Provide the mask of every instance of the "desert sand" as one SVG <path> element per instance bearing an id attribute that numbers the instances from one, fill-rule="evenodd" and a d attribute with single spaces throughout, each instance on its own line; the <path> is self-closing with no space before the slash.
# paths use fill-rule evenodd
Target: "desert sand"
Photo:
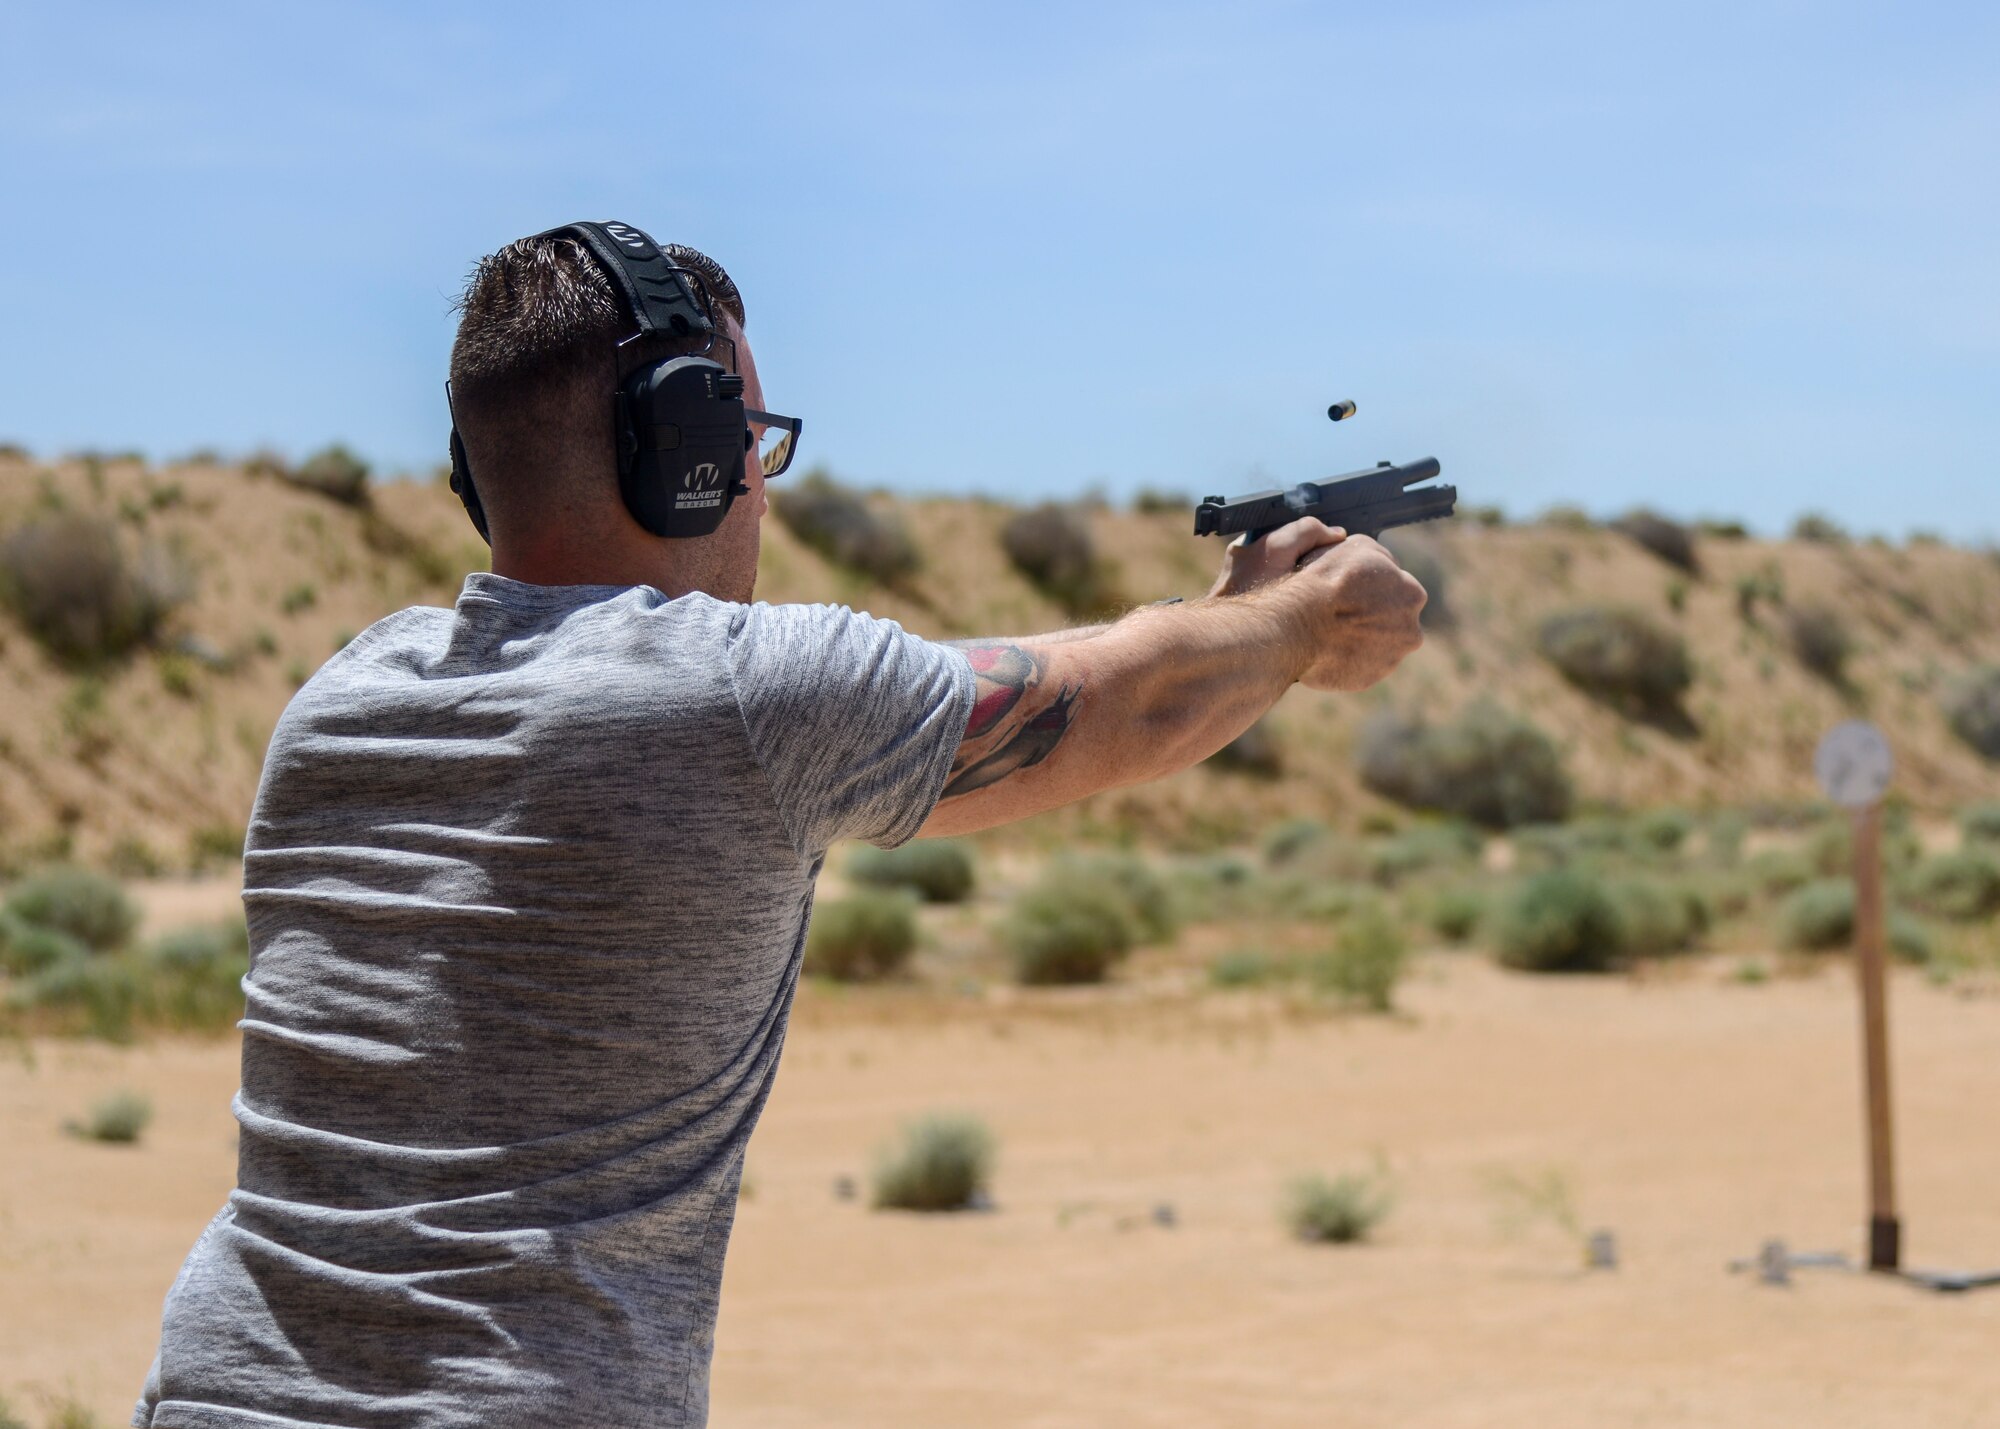
<path id="1" fill-rule="evenodd" d="M 712 1394 L 716 1426 L 1093 1425 L 1973 1426 L 2000 1423 L 2000 1289 L 1946 1297 L 1866 1274 L 1803 1269 L 1785 1289 L 1725 1269 L 1773 1235 L 1800 1249 L 1859 1250 L 1862 1215 L 1854 998 L 1840 962 L 1752 987 L 1731 980 L 1732 959 L 1681 964 L 1668 977 L 1553 979 L 1504 973 L 1470 954 L 1423 958 L 1393 1018 L 1298 1010 L 1263 992 L 1210 993 L 1164 970 L 1119 987 L 1060 993 L 805 990 L 773 1101 L 754 1143 L 724 1290 Z M 232 1185 L 235 1040 L 155 1042 L 129 1049 L 62 1041 L 9 1050 L 0 1073 L 0 1390 L 23 1409 L 65 1390 L 121 1424 L 150 1357 L 159 1302 L 185 1250 Z M 1903 1196 L 1912 1264 L 2000 1267 L 1999 998 L 1899 973 L 1892 989 Z M 945 1216 L 876 1212 L 835 1192 L 908 1117 L 937 1107 L 978 1112 L 1000 1137 L 993 1211 Z M 1292 1175 L 1386 1162 L 1397 1202 L 1370 1245 L 1332 1248 L 1289 1241 L 1276 1211 Z M 1586 1226 L 1616 1233 L 1619 1268 L 1585 1271 L 1576 1242 L 1549 1223 L 1508 1223 L 1495 1175 L 1563 1177 Z M 123 1086 L 150 1094 L 158 1117 L 137 1148 L 92 1145 L 62 1134 L 62 1121 Z"/>

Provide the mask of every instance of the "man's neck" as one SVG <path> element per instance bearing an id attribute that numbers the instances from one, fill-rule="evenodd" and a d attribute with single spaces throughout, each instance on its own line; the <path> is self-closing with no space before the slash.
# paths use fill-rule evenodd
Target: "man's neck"
<path id="1" fill-rule="evenodd" d="M 609 533 L 598 539 L 580 539 L 553 532 L 531 541 L 512 541 L 499 534 L 492 549 L 492 572 L 512 580 L 539 585 L 650 585 L 658 587 L 672 575 L 654 547 L 638 547 Z"/>

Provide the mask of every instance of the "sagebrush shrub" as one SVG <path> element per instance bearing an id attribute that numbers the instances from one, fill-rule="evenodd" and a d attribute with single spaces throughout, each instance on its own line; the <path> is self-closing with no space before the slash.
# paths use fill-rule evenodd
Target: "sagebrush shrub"
<path id="1" fill-rule="evenodd" d="M 1789 893 L 1812 881 L 1818 872 L 1812 860 L 1802 851 L 1791 849 L 1766 849 L 1750 856 L 1745 866 L 1747 874 L 1765 895 L 1774 896 Z"/>
<path id="2" fill-rule="evenodd" d="M 861 494 L 832 480 L 823 470 L 815 469 L 800 481 L 772 493 L 772 510 L 801 542 L 833 562 L 891 587 L 906 580 L 920 568 L 922 558 L 906 526 L 896 512 L 872 508 Z"/>
<path id="3" fill-rule="evenodd" d="M 1379 891 L 1371 884 L 1313 874 L 1290 874 L 1274 880 L 1263 903 L 1263 911 L 1274 912 L 1292 919 L 1317 922 L 1337 921 L 1379 900 Z"/>
<path id="4" fill-rule="evenodd" d="M 295 469 L 281 468 L 273 473 L 282 480 L 348 505 L 360 505 L 368 499 L 369 466 L 343 445 L 336 442 L 316 453 Z"/>
<path id="5" fill-rule="evenodd" d="M 1778 917 L 1781 942 L 1794 950 L 1814 951 L 1847 946 L 1852 940 L 1854 921 L 1854 889 L 1847 879 L 1829 878 L 1810 883 L 1794 891 L 1779 908 Z"/>
<path id="6" fill-rule="evenodd" d="M 1330 1179 L 1316 1174 L 1298 1178 L 1289 1189 L 1283 1217 L 1294 1238 L 1311 1243 L 1346 1244 L 1364 1241 L 1392 1208 L 1392 1198 L 1380 1174 L 1346 1173 Z"/>
<path id="7" fill-rule="evenodd" d="M 1791 539 L 1820 544 L 1845 544 L 1849 538 L 1845 530 L 1830 518 L 1818 513 L 1804 513 L 1796 519 L 1791 530 Z"/>
<path id="8" fill-rule="evenodd" d="M 1683 951 L 1693 946 L 1708 925 L 1708 909 L 1697 895 L 1681 887 L 1647 879 L 1629 878 L 1610 881 L 1605 890 L 1615 911 L 1617 924 L 1617 952 L 1626 956 L 1647 957 Z"/>
<path id="9" fill-rule="evenodd" d="M 1793 893 L 1778 909 L 1780 941 L 1788 948 L 1799 951 L 1824 951 L 1851 947 L 1855 928 L 1855 894 L 1851 880 L 1832 878 L 1811 883 Z M 1922 924 L 1901 910 L 1891 908 L 1885 914 L 1885 938 L 1890 952 L 1909 961 L 1927 962 L 1931 951 L 1931 938 Z"/>
<path id="10" fill-rule="evenodd" d="M 1819 874 L 1830 876 L 1851 874 L 1854 866 L 1853 830 L 1849 821 L 1845 818 L 1823 822 L 1809 834 L 1803 846 L 1804 856 Z M 1879 847 L 1883 866 L 1894 874 L 1912 867 L 1922 855 L 1922 846 L 1905 813 L 1893 809 L 1885 816 L 1880 834 Z"/>
<path id="11" fill-rule="evenodd" d="M 1179 865 L 1174 871 L 1175 901 L 1180 912 L 1190 921 L 1211 923 L 1234 920 L 1265 908 L 1263 883 L 1254 865 L 1242 856 L 1230 852 L 1199 857 Z"/>
<path id="12" fill-rule="evenodd" d="M 1612 527 L 1665 562 L 1682 570 L 1693 573 L 1699 570 L 1693 532 L 1686 526 L 1644 509 L 1633 511 L 1611 523 Z"/>
<path id="13" fill-rule="evenodd" d="M 1150 862 L 1136 854 L 1104 853 L 1065 864 L 1057 876 L 1063 880 L 1093 884 L 1113 890 L 1124 902 L 1135 945 L 1169 941 L 1179 932 L 1180 912 L 1172 887 Z"/>
<path id="14" fill-rule="evenodd" d="M 935 1114 L 905 1126 L 901 1143 L 883 1150 L 874 1170 L 872 1203 L 877 1208 L 938 1212 L 967 1209 L 985 1198 L 995 1153 L 995 1138 L 980 1120 L 972 1116 Z"/>
<path id="15" fill-rule="evenodd" d="M 221 1030 L 234 1024 L 243 1012 L 242 980 L 249 968 L 248 930 L 240 920 L 228 923 L 182 928 L 163 935 L 145 950 L 153 981 L 146 1015 L 164 1024 L 184 1030 Z"/>
<path id="16" fill-rule="evenodd" d="M 1381 885 L 1394 887 L 1418 875 L 1462 867 L 1477 862 L 1484 844 L 1475 829 L 1460 822 L 1425 822 L 1370 843 L 1367 849 L 1369 877 Z"/>
<path id="17" fill-rule="evenodd" d="M 132 1091 L 120 1091 L 107 1097 L 96 1104 L 86 1120 L 72 1127 L 76 1133 L 90 1140 L 115 1144 L 136 1143 L 152 1119 L 153 1109 L 149 1099 Z"/>
<path id="18" fill-rule="evenodd" d="M 1987 759 L 2000 761 L 2000 666 L 1986 666 L 1971 671 L 1948 684 L 1941 694 L 1940 702 L 1949 727 L 1966 744 Z"/>
<path id="19" fill-rule="evenodd" d="M 89 947 L 69 933 L 28 923 L 10 913 L 0 912 L 0 970 L 15 976 L 30 976 L 63 961 L 80 961 L 89 955 Z"/>
<path id="20" fill-rule="evenodd" d="M 1492 921 L 1496 950 L 1503 965 L 1521 970 L 1544 972 L 1601 971 L 1615 967 L 1623 958 L 1624 927 L 1610 893 L 1599 880 L 1572 869 L 1557 869 L 1531 877 L 1517 887 Z"/>
<path id="21" fill-rule="evenodd" d="M 1209 964 L 1208 977 L 1211 985 L 1218 988 L 1239 988 L 1259 985 L 1274 977 L 1275 969 L 1268 955 L 1258 950 L 1240 949 L 1223 952 Z"/>
<path id="22" fill-rule="evenodd" d="M 129 1041 L 135 1025 L 152 1007 L 152 986 L 140 964 L 129 955 L 64 957 L 10 988 L 7 1001 L 14 1010 L 51 1012 L 84 1034 L 115 1042 Z"/>
<path id="23" fill-rule="evenodd" d="M 1373 903 L 1360 906 L 1343 921 L 1331 950 L 1315 959 L 1308 970 L 1316 988 L 1346 1001 L 1380 1013 L 1392 1010 L 1395 989 L 1407 966 L 1408 946 L 1401 932 L 1383 908 Z"/>
<path id="24" fill-rule="evenodd" d="M 1637 820 L 1634 832 L 1641 847 L 1662 853 L 1672 853 L 1680 848 L 1694 828 L 1694 820 L 1684 812 L 1672 809 L 1657 809 L 1644 814 Z"/>
<path id="25" fill-rule="evenodd" d="M 1011 562 L 1031 583 L 1074 615 L 1102 609 L 1113 602 L 1110 573 L 1097 551 L 1085 514 L 1074 507 L 1044 504 L 1014 515 L 1001 530 L 1002 547 Z"/>
<path id="26" fill-rule="evenodd" d="M 1971 806 L 1961 811 L 1959 821 L 1962 838 L 1966 845 L 2000 844 L 2000 803 L 1986 803 Z"/>
<path id="27" fill-rule="evenodd" d="M 168 616 L 192 594 L 192 578 L 185 564 L 167 548 L 152 543 L 140 547 L 136 561 L 127 559 L 114 522 L 78 514 L 60 513 L 29 522 L 0 541 L 0 593 L 35 637 L 57 660 L 83 665 L 114 658 L 155 637 Z"/>
<path id="28" fill-rule="evenodd" d="M 1853 652 L 1853 641 L 1845 623 L 1837 613 L 1823 606 L 1802 605 L 1789 608 L 1786 615 L 1786 629 L 1794 653 L 1809 671 L 1832 685 L 1841 686 L 1846 683 L 1846 663 Z"/>
<path id="29" fill-rule="evenodd" d="M 1927 912 L 1957 921 L 1973 921 L 1986 918 L 2000 910 L 2000 860 L 1985 852 L 1969 849 L 1927 858 L 1914 868 L 1909 876 L 1910 898 Z"/>
<path id="30" fill-rule="evenodd" d="M 191 870 L 198 872 L 215 866 L 240 862 L 243 857 L 246 833 L 241 827 L 229 825 L 205 825 L 194 830 L 189 837 L 189 858 Z"/>
<path id="31" fill-rule="evenodd" d="M 869 890 L 817 906 L 814 912 L 805 950 L 805 969 L 809 972 L 851 982 L 885 977 L 902 970 L 918 941 L 914 899 L 906 892 Z"/>
<path id="32" fill-rule="evenodd" d="M 1374 792 L 1412 807 L 1440 811 L 1495 828 L 1563 818 L 1569 810 L 1573 793 L 1554 742 L 1536 726 L 1486 701 L 1476 701 L 1449 723 L 1435 725 L 1385 709 L 1366 721 L 1356 745 L 1356 762 L 1363 783 Z"/>
<path id="33" fill-rule="evenodd" d="M 1478 928 L 1485 914 L 1487 903 L 1487 895 L 1477 888 L 1462 886 L 1447 886 L 1434 893 L 1425 908 L 1426 921 L 1435 933 L 1449 943 L 1466 942 Z"/>
<path id="34" fill-rule="evenodd" d="M 972 853 L 966 845 L 952 840 L 918 840 L 887 851 L 867 845 L 855 851 L 847 866 L 848 877 L 856 883 L 872 887 L 909 889 L 927 902 L 945 904 L 962 902 L 969 897 L 976 883 Z"/>
<path id="35" fill-rule="evenodd" d="M 141 911 L 114 878 L 82 868 L 57 868 L 34 876 L 19 883 L 5 901 L 4 912 L 22 923 L 66 933 L 100 952 L 123 945 L 137 926 Z"/>
<path id="36" fill-rule="evenodd" d="M 1281 866 L 1291 861 L 1305 850 L 1327 838 L 1330 831 L 1321 820 L 1308 817 L 1295 817 L 1273 826 L 1265 835 L 1262 844 L 1262 852 L 1266 861 L 1274 866 Z"/>
<path id="37" fill-rule="evenodd" d="M 1692 682 L 1692 666 L 1684 640 L 1636 611 L 1587 605 L 1549 616 L 1538 629 L 1537 640 L 1539 649 L 1573 685 L 1601 699 L 1654 714 L 1672 709 Z"/>
<path id="38" fill-rule="evenodd" d="M 1059 876 L 1047 878 L 1015 899 L 1000 927 L 1000 939 L 1013 955 L 1019 981 L 1032 985 L 1097 983 L 1103 981 L 1113 967 L 1137 942 L 1136 916 L 1124 892 L 1107 883 Z"/>

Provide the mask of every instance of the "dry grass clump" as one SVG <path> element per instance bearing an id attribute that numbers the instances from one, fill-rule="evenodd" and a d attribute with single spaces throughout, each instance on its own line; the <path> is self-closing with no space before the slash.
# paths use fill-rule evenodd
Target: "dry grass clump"
<path id="1" fill-rule="evenodd" d="M 1964 743 L 1988 760 L 2000 761 L 2000 666 L 1986 666 L 1971 671 L 1949 684 L 1941 695 L 1940 703 L 1949 727 Z"/>
<path id="2" fill-rule="evenodd" d="M 136 560 L 127 559 L 114 521 L 72 513 L 57 513 L 28 522 L 0 541 L 0 593 L 38 641 L 57 659 L 73 665 L 88 665 L 111 659 L 155 638 L 169 615 L 192 594 L 192 579 L 184 564 L 167 548 L 151 543 L 140 546 Z"/>
<path id="3" fill-rule="evenodd" d="M 972 854 L 965 844 L 952 840 L 919 840 L 888 851 L 867 845 L 855 851 L 847 865 L 847 875 L 853 882 L 875 888 L 904 889 L 931 903 L 960 903 L 970 896 L 976 883 Z"/>
<path id="4" fill-rule="evenodd" d="M 1692 681 L 1693 669 L 1684 640 L 1634 610 L 1586 606 L 1556 613 L 1545 620 L 1536 634 L 1540 652 L 1574 685 L 1592 695 L 1626 709 L 1654 715 L 1674 710 Z"/>
<path id="5" fill-rule="evenodd" d="M 902 584 L 920 568 L 920 554 L 904 523 L 894 512 L 873 510 L 861 494 L 834 481 L 824 470 L 814 469 L 799 482 L 772 492 L 772 508 L 776 515 L 799 540 L 834 563 L 892 587 Z"/>
<path id="6" fill-rule="evenodd" d="M 1008 559 L 1030 582 L 1074 616 L 1100 611 L 1115 602 L 1111 571 L 1099 555 L 1084 512 L 1072 506 L 1043 504 L 1014 515 L 1002 529 L 1001 542 Z"/>
<path id="7" fill-rule="evenodd" d="M 996 1147 L 992 1134 L 980 1120 L 968 1115 L 932 1114 L 905 1127 L 901 1144 L 884 1149 L 878 1159 L 873 1176 L 872 1203 L 878 1209 L 942 1212 L 970 1209 L 986 1201 Z"/>
<path id="8" fill-rule="evenodd" d="M 1316 1174 L 1299 1177 L 1289 1188 L 1283 1211 L 1284 1220 L 1293 1237 L 1312 1244 L 1353 1244 L 1365 1241 L 1393 1207 L 1393 1198 L 1379 1170 L 1371 1173 L 1347 1173 L 1331 1178 Z"/>
<path id="9" fill-rule="evenodd" d="M 805 971 L 845 981 L 873 980 L 891 976 L 904 968 L 917 943 L 915 900 L 906 890 L 867 890 L 823 904 L 814 911 L 804 956 Z"/>
<path id="10" fill-rule="evenodd" d="M 1647 510 L 1638 509 L 1612 522 L 1611 527 L 1672 566 L 1690 573 L 1696 573 L 1699 567 L 1693 533 L 1688 527 Z"/>
<path id="11" fill-rule="evenodd" d="M 1384 709 L 1364 724 L 1355 751 L 1362 782 L 1374 792 L 1415 808 L 1437 810 L 1495 828 L 1564 818 L 1569 810 L 1573 793 L 1554 742 L 1535 725 L 1483 700 L 1468 706 L 1455 720 L 1438 726 Z"/>

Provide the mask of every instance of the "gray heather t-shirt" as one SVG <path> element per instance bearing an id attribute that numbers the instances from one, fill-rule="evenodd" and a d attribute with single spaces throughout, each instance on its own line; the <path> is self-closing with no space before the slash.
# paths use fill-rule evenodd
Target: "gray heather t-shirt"
<path id="1" fill-rule="evenodd" d="M 777 1066 L 819 865 L 837 838 L 895 844 L 914 835 L 942 789 L 973 703 L 973 673 L 961 654 L 845 608 L 732 604 L 638 587 L 540 587 L 474 573 L 453 610 L 414 608 L 384 619 L 348 645 L 294 698 L 273 735 L 246 845 L 244 894 L 253 949 L 244 1032 L 238 1188 L 195 1245 L 165 1304 L 160 1352 L 133 1423 L 151 1429 L 259 1426 L 631 1429 L 703 1423 L 719 1284 L 744 1154 Z"/>

